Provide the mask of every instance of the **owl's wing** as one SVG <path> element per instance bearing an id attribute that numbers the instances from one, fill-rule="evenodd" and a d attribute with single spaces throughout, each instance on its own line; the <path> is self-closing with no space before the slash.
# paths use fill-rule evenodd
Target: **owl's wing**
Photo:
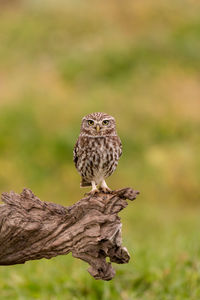
<path id="1" fill-rule="evenodd" d="M 122 144 L 120 138 L 118 137 L 119 151 L 118 153 L 119 157 L 122 155 Z"/>
<path id="2" fill-rule="evenodd" d="M 75 165 L 77 169 L 78 158 L 80 155 L 79 151 L 80 147 L 78 145 L 79 141 L 78 139 L 74 147 L 73 154 L 73 160 L 75 164 Z"/>

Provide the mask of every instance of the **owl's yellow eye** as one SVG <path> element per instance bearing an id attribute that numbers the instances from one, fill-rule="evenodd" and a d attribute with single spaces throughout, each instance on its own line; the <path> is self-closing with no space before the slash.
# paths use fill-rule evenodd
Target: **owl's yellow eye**
<path id="1" fill-rule="evenodd" d="M 109 120 L 103 120 L 102 124 L 107 126 L 109 124 Z"/>
<path id="2" fill-rule="evenodd" d="M 89 126 L 93 126 L 94 125 L 94 121 L 92 120 L 88 120 L 88 124 Z"/>

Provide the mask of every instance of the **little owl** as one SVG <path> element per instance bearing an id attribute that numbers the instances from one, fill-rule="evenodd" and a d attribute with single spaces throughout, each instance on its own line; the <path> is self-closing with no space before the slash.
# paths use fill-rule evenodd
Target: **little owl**
<path id="1" fill-rule="evenodd" d="M 111 192 L 104 179 L 108 177 L 115 171 L 120 157 L 122 153 L 122 147 L 120 139 L 117 134 L 116 130 L 116 126 L 115 119 L 111 116 L 105 113 L 97 112 L 98 113 L 93 113 L 86 116 L 82 119 L 81 129 L 80 134 L 74 148 L 73 157 L 75 165 L 82 178 L 81 187 L 92 186 L 90 194 L 94 194 L 98 191 L 97 187 L 98 185 L 103 192 Z"/>

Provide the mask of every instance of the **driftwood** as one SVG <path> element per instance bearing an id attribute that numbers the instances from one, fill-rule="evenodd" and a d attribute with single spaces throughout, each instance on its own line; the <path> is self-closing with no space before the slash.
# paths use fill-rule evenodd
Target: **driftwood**
<path id="1" fill-rule="evenodd" d="M 43 202 L 34 195 L 31 190 L 25 189 L 20 195 L 13 192 L 2 194 L 2 200 L 5 204 L 0 205 L 0 265 L 7 265 L 22 264 L 29 260 L 34 260 L 44 258 L 49 259 L 58 255 L 68 254 L 70 251 L 74 257 L 79 258 L 90 264 L 88 271 L 95 279 L 109 280 L 114 277 L 115 272 L 110 263 L 113 262 L 120 264 L 129 262 L 130 257 L 126 248 L 122 246 L 121 229 L 122 225 L 117 214 L 128 205 L 126 199 L 134 200 L 138 192 L 129 188 L 121 189 L 110 194 L 99 193 L 93 196 L 87 196 L 70 207 L 66 207 L 56 204 L 48 202 Z M 105 261 L 109 256 L 110 262 Z"/>

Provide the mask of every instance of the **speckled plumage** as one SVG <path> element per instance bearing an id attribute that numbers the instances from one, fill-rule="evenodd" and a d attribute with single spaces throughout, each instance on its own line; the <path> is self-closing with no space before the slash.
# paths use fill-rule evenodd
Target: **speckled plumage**
<path id="1" fill-rule="evenodd" d="M 116 129 L 115 119 L 111 116 L 104 113 L 93 113 L 82 118 L 81 131 L 75 146 L 74 149 L 74 162 L 76 167 L 82 178 L 81 186 L 87 186 L 92 185 L 92 192 L 96 192 L 97 190 L 96 186 L 99 184 L 103 191 L 111 190 L 107 186 L 105 182 L 105 178 L 109 177 L 113 173 L 117 166 L 119 158 L 122 153 L 122 148 L 120 139 L 117 134 Z"/>

